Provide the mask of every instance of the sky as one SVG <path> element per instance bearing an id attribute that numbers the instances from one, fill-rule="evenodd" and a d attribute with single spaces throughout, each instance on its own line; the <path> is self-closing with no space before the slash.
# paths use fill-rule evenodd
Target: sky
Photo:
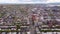
<path id="1" fill-rule="evenodd" d="M 0 0 L 0 4 L 7 4 L 5 3 L 10 4 L 8 3 L 15 4 L 21 4 L 32 3 L 55 3 L 60 2 L 60 0 Z"/>

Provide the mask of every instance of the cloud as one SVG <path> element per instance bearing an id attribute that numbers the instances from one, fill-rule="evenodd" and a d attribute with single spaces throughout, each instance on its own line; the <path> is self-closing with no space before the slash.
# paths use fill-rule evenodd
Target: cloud
<path id="1" fill-rule="evenodd" d="M 0 5 L 2 2 L 3 4 L 8 3 L 9 4 L 9 3 L 13 3 L 13 4 L 26 4 L 27 3 L 29 4 L 29 3 L 33 3 L 34 4 L 34 3 L 41 3 L 39 0 L 36 1 L 36 0 L 0 0 Z M 38 2 L 37 2 L 38 1 Z M 43 3 L 43 2 L 42 3 Z"/>
<path id="2" fill-rule="evenodd" d="M 37 3 L 53 3 L 60 2 L 60 0 L 56 1 L 58 0 L 0 0 L 0 4 L 3 3 L 3 4 L 8 3 L 9 5 L 9 3 L 13 4 L 11 3 L 16 4 L 27 4 L 34 3 L 32 4 Z"/>
<path id="3" fill-rule="evenodd" d="M 26 2 L 44 2 L 48 0 L 21 0 L 19 1 Z"/>
<path id="4" fill-rule="evenodd" d="M 19 1 L 26 2 L 32 2 L 32 0 L 21 0 Z"/>
<path id="5" fill-rule="evenodd" d="M 60 0 L 48 0 L 47 3 L 55 3 L 60 2 Z"/>
<path id="6" fill-rule="evenodd" d="M 0 0 L 0 3 L 18 3 L 20 1 L 16 0 Z"/>

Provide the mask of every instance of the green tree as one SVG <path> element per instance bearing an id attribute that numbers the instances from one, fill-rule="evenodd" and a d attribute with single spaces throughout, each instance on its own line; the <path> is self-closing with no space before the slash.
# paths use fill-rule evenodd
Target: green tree
<path id="1" fill-rule="evenodd" d="M 2 13 L 0 13 L 0 18 L 4 16 L 6 13 L 4 12 Z"/>

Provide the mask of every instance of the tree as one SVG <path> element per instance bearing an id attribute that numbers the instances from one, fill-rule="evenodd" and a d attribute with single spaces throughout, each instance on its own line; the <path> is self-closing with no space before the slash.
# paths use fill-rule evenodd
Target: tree
<path id="1" fill-rule="evenodd" d="M 0 19 L 2 17 L 7 13 L 3 12 L 1 13 L 0 14 Z"/>
<path id="2" fill-rule="evenodd" d="M 22 9 L 20 9 L 21 14 L 24 14 L 22 15 L 27 16 L 28 13 L 26 9 L 25 11 L 22 7 Z"/>

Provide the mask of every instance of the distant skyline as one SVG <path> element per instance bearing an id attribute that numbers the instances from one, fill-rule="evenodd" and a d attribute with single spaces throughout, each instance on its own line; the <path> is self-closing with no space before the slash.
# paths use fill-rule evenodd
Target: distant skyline
<path id="1" fill-rule="evenodd" d="M 60 0 L 0 0 L 0 4 L 6 4 L 4 3 L 10 4 L 8 3 L 15 4 L 24 4 L 29 3 L 27 4 L 32 3 L 58 3 L 59 2 L 60 4 Z"/>

